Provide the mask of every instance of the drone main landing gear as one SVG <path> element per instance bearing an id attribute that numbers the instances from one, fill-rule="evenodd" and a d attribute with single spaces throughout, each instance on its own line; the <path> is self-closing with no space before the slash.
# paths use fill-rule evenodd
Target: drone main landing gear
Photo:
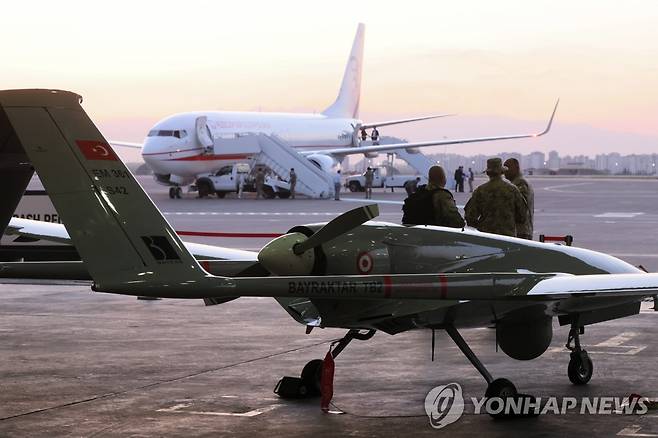
<path id="1" fill-rule="evenodd" d="M 275 388 L 274 392 L 282 398 L 297 398 L 317 396 L 321 395 L 321 379 L 324 360 L 320 359 L 315 359 L 308 362 L 304 367 L 299 378 L 289 377 L 285 377 L 281 379 Z M 369 330 L 363 333 L 357 329 L 350 329 L 343 338 L 333 344 L 331 348 L 331 356 L 335 359 L 349 344 L 354 339 L 363 341 L 372 338 L 376 331 L 374 330 Z"/>
<path id="2" fill-rule="evenodd" d="M 584 333 L 584 327 L 578 325 L 578 318 L 576 317 L 571 326 L 566 347 L 571 351 L 570 356 L 570 361 L 568 367 L 568 376 L 571 382 L 576 385 L 584 385 L 589 382 L 593 374 L 593 363 L 588 354 L 585 350 L 581 348 L 580 335 Z"/>
<path id="3" fill-rule="evenodd" d="M 505 399 L 511 398 L 515 399 L 519 398 L 530 399 L 534 402 L 534 397 L 529 395 L 519 394 L 515 386 L 510 380 L 503 378 L 494 379 L 490 373 L 469 346 L 457 330 L 453 325 L 448 325 L 443 327 L 448 334 L 464 355 L 484 378 L 488 384 L 485 394 L 485 399 L 499 398 L 504 402 Z M 495 418 L 507 418 L 515 415 L 503 412 L 489 414 Z"/>

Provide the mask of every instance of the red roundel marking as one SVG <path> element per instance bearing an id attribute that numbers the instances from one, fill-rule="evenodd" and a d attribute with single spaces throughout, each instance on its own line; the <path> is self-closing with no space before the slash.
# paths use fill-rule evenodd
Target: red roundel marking
<path id="1" fill-rule="evenodd" d="M 360 252 L 357 257 L 357 271 L 361 274 L 368 274 L 373 270 L 374 264 L 372 257 L 368 252 Z"/>
<path id="2" fill-rule="evenodd" d="M 200 263 L 203 269 L 207 272 L 211 271 L 210 270 L 210 265 L 209 261 L 201 261 L 201 263 Z"/>

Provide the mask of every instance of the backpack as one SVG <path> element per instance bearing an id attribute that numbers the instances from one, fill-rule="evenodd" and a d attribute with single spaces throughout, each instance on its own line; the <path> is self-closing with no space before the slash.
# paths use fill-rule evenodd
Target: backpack
<path id="1" fill-rule="evenodd" d="M 427 190 L 426 184 L 417 187 L 416 192 L 408 196 L 405 200 L 402 209 L 403 213 L 402 224 L 417 225 L 433 225 L 436 221 L 434 214 L 434 210 L 432 198 L 434 193 L 441 189 L 431 190 Z"/>

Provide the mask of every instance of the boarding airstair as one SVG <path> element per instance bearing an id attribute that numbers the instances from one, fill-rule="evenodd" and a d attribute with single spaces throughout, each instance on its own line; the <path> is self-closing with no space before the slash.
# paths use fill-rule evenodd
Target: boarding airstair
<path id="1" fill-rule="evenodd" d="M 332 176 L 319 168 L 278 136 L 261 134 L 256 134 L 260 149 L 260 153 L 254 155 L 252 159 L 252 166 L 259 165 L 266 166 L 278 177 L 287 182 L 290 174 L 290 169 L 294 168 L 297 176 L 296 193 L 305 195 L 311 198 L 327 198 L 335 196 Z"/>
<path id="2" fill-rule="evenodd" d="M 296 193 L 305 195 L 311 198 L 328 198 L 334 196 L 334 189 L 332 177 L 317 166 L 279 137 L 260 133 L 243 133 L 225 137 L 215 137 L 213 140 L 214 154 L 242 155 L 248 157 L 252 168 L 259 166 L 268 168 L 273 173 L 266 178 L 266 183 L 274 190 L 282 189 L 289 190 L 289 183 L 290 169 L 294 168 L 297 175 Z"/>
<path id="3" fill-rule="evenodd" d="M 415 150 L 400 149 L 394 151 L 397 158 L 404 160 L 406 162 L 420 174 L 420 175 L 427 176 L 430 167 L 437 164 L 437 163 L 426 156 L 419 151 Z"/>

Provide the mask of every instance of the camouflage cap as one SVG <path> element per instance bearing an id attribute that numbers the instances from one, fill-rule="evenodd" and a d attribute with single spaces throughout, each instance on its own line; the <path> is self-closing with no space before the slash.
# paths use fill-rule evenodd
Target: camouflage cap
<path id="1" fill-rule="evenodd" d="M 502 159 L 500 158 L 491 158 L 487 160 L 487 167 L 486 172 L 488 173 L 492 173 L 501 174 L 507 170 L 507 169 L 504 165 L 503 167 Z"/>

